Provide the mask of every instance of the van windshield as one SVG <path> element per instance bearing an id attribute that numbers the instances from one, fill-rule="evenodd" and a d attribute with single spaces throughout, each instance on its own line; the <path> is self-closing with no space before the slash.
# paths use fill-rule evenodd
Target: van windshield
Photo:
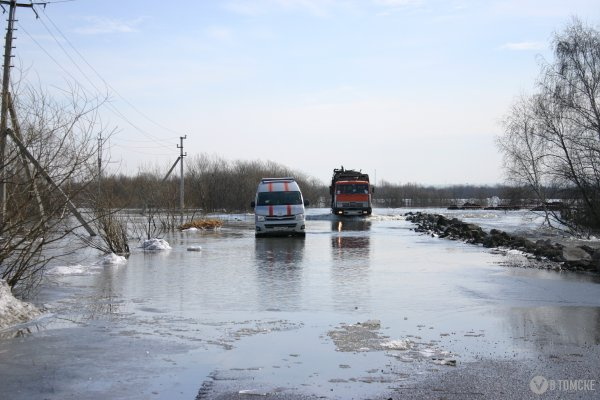
<path id="1" fill-rule="evenodd" d="M 257 206 L 282 205 L 298 205 L 302 203 L 301 195 L 299 191 L 283 191 L 279 192 L 258 192 Z"/>

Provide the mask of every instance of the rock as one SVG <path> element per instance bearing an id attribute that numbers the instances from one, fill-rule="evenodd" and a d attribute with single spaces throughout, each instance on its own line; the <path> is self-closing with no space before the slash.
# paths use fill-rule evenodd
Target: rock
<path id="1" fill-rule="evenodd" d="M 583 260 L 573 260 L 569 261 L 565 261 L 563 264 L 563 268 L 567 270 L 575 271 L 582 270 L 594 270 L 593 266 L 591 265 L 591 261 Z"/>
<path id="2" fill-rule="evenodd" d="M 434 363 L 440 365 L 452 366 L 456 366 L 457 365 L 457 361 L 454 359 L 442 359 L 440 360 L 434 360 Z"/>
<path id="3" fill-rule="evenodd" d="M 514 236 L 497 229 L 491 229 L 488 234 L 475 224 L 466 223 L 456 218 L 449 219 L 443 216 L 418 212 L 406 214 L 406 219 L 417 225 L 414 231 L 452 240 L 461 240 L 471 244 L 482 245 L 487 248 L 504 248 L 518 250 L 532 255 L 539 261 L 546 259 L 558 264 L 547 267 L 549 268 L 562 269 L 600 271 L 600 250 L 585 246 L 564 246 L 558 243 L 553 243 L 549 240 L 537 240 L 535 243 L 524 237 Z"/>
<path id="4" fill-rule="evenodd" d="M 570 261 L 568 262 L 577 261 L 591 261 L 592 258 L 588 252 L 583 249 L 579 247 L 567 246 L 562 249 L 562 255 L 565 261 Z"/>
<path id="5" fill-rule="evenodd" d="M 592 257 L 591 264 L 595 267 L 596 271 L 600 273 L 600 251 L 596 251 Z"/>
<path id="6" fill-rule="evenodd" d="M 583 246 L 578 246 L 585 251 L 591 256 L 593 256 L 597 251 L 597 250 L 587 245 L 581 245 Z"/>

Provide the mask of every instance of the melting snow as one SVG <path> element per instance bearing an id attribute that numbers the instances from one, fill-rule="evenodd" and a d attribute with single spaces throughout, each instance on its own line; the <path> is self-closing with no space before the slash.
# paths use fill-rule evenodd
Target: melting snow
<path id="1" fill-rule="evenodd" d="M 3 329 L 13 325 L 26 322 L 36 317 L 41 313 L 34 305 L 19 300 L 14 297 L 8 285 L 4 280 L 0 280 L 0 329 Z"/>
<path id="2" fill-rule="evenodd" d="M 141 247 L 145 250 L 153 251 L 162 250 L 168 250 L 172 249 L 168 242 L 163 239 L 153 238 L 154 239 L 145 240 L 142 245 Z"/>
<path id="3" fill-rule="evenodd" d="M 101 264 L 106 265 L 116 265 L 125 264 L 127 261 L 126 257 L 117 255 L 113 253 L 112 253 L 105 255 L 102 259 Z"/>
<path id="4" fill-rule="evenodd" d="M 51 268 L 46 271 L 46 274 L 53 275 L 83 275 L 89 273 L 90 266 L 76 265 L 56 266 Z"/>
<path id="5" fill-rule="evenodd" d="M 408 350 L 412 348 L 413 348 L 414 344 L 415 343 L 408 339 L 402 339 L 400 340 L 392 340 L 387 342 L 381 343 L 381 346 L 387 349 L 392 350 Z"/>

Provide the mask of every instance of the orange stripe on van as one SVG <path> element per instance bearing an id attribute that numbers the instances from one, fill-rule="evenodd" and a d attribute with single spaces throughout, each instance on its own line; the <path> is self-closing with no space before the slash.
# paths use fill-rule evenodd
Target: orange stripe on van
<path id="1" fill-rule="evenodd" d="M 287 205 L 287 214 L 288 216 L 291 215 L 292 211 L 292 209 L 291 205 Z"/>
<path id="2" fill-rule="evenodd" d="M 268 188 L 269 192 L 272 192 L 273 190 L 273 183 L 271 182 L 268 183 Z"/>
<path id="3" fill-rule="evenodd" d="M 274 208 L 273 205 L 270 205 L 269 208 L 269 216 L 273 216 L 274 212 Z"/>
<path id="4" fill-rule="evenodd" d="M 284 182 L 284 191 L 287 191 L 285 192 L 289 191 L 289 186 L 288 182 Z"/>

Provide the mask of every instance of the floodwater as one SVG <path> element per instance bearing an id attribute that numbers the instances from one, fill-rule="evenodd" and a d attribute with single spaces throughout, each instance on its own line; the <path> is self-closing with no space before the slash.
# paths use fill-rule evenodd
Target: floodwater
<path id="1" fill-rule="evenodd" d="M 401 215 L 408 210 L 378 210 L 368 219 L 336 219 L 323 209 L 309 210 L 306 238 L 254 238 L 251 216 L 232 217 L 220 231 L 175 233 L 165 237 L 173 249 L 159 252 L 134 251 L 125 265 L 98 265 L 99 255 L 83 256 L 56 269 L 33 302 L 45 309 L 45 315 L 27 326 L 28 334 L 0 340 L 0 399 L 210 399 L 229 393 L 240 397 L 266 395 L 343 399 L 384 398 L 451 370 L 487 360 L 514 362 L 531 359 L 543 373 L 547 360 L 566 346 L 596 353 L 600 338 L 600 286 L 597 276 L 517 267 L 515 259 L 475 246 L 415 233 Z M 536 232 L 539 221 L 527 213 L 475 212 L 458 216 L 483 225 L 511 231 Z M 529 387 L 522 386 L 524 396 L 531 394 Z"/>

